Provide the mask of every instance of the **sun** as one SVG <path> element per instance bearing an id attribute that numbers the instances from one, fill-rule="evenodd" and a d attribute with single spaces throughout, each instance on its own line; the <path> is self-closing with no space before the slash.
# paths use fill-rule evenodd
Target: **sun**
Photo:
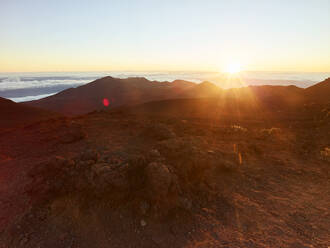
<path id="1" fill-rule="evenodd" d="M 227 65 L 225 69 L 225 72 L 231 74 L 235 74 L 240 72 L 241 71 L 241 67 L 240 64 L 236 63 L 231 63 Z"/>

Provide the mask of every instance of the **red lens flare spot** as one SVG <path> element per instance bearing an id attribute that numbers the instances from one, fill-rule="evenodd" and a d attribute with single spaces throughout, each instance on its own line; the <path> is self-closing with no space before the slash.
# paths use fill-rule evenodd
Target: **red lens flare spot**
<path id="1" fill-rule="evenodd" d="M 106 98 L 103 99 L 103 104 L 105 107 L 109 106 L 110 103 L 108 99 Z"/>

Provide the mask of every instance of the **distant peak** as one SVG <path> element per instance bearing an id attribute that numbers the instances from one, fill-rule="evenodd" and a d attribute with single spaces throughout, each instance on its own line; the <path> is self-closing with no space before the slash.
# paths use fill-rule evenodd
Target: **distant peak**
<path id="1" fill-rule="evenodd" d="M 100 78 L 100 80 L 105 79 L 115 79 L 111 76 L 107 76 Z"/>
<path id="2" fill-rule="evenodd" d="M 216 85 L 208 81 L 204 81 L 199 84 L 197 85 L 204 87 L 218 87 Z"/>
<path id="3" fill-rule="evenodd" d="M 314 89 L 322 87 L 328 87 L 326 88 L 330 87 L 330 78 L 329 78 L 325 79 L 325 80 L 315 84 L 305 89 L 307 90 Z"/>
<path id="4" fill-rule="evenodd" d="M 0 97 L 0 102 L 1 102 L 5 103 L 3 102 L 9 103 L 10 102 L 15 103 L 11 100 L 6 98 Z"/>
<path id="5" fill-rule="evenodd" d="M 125 79 L 128 80 L 138 80 L 149 81 L 147 78 L 143 77 L 129 77 Z"/>
<path id="6" fill-rule="evenodd" d="M 186 86 L 188 87 L 196 85 L 197 84 L 189 81 L 183 80 L 174 80 L 173 82 L 172 80 L 172 85 L 175 86 Z"/>

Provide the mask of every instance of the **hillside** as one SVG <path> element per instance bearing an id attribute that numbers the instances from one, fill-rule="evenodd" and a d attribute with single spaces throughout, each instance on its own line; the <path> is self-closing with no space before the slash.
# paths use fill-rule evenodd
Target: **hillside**
<path id="1" fill-rule="evenodd" d="M 54 117 L 59 116 L 59 115 L 49 111 L 42 109 L 24 105 L 22 104 L 16 103 L 10 100 L 4 98 L 0 98 L 0 128 L 9 128 L 26 125 L 27 124 L 38 121 Z"/>
<path id="2" fill-rule="evenodd" d="M 304 95 L 308 101 L 308 102 L 313 103 L 329 103 L 330 101 L 330 78 L 327 79 L 310 87 L 309 87 L 304 90 Z"/>

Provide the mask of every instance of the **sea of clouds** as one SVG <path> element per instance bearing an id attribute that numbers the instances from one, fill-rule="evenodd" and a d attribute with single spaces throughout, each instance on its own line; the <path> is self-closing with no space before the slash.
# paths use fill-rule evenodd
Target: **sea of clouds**
<path id="1" fill-rule="evenodd" d="M 38 99 L 52 95 L 66 89 L 79 86 L 90 82 L 105 76 L 109 76 L 121 78 L 134 77 L 144 77 L 150 80 L 163 81 L 173 81 L 177 79 L 187 80 L 198 83 L 204 81 L 210 81 L 224 88 L 233 87 L 237 87 L 237 85 L 227 85 L 223 84 L 224 75 L 217 72 L 55 72 L 51 73 L 0 73 L 0 97 L 4 97 L 17 102 L 28 101 Z M 329 77 L 330 73 L 308 73 L 286 72 L 241 72 L 239 75 L 243 84 L 240 86 L 253 85 L 295 85 L 304 88 L 308 87 Z"/>

